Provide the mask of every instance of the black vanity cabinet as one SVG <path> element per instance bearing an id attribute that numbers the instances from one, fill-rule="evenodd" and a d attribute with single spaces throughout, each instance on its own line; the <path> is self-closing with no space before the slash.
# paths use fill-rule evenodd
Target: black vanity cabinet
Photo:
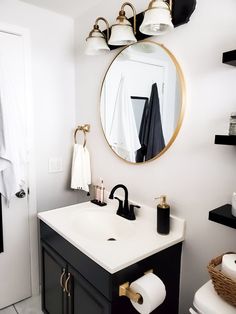
<path id="1" fill-rule="evenodd" d="M 41 243 L 42 253 L 42 281 L 43 285 L 42 294 L 42 308 L 45 314 L 87 314 L 91 313 L 108 314 L 110 313 L 110 303 L 108 303 L 105 297 L 101 294 L 70 265 L 42 241 Z"/>
<path id="2" fill-rule="evenodd" d="M 68 269 L 68 271 L 71 276 L 71 289 L 72 293 L 69 298 L 69 313 L 71 314 L 75 313 L 76 314 L 90 314 L 88 313 L 109 314 L 110 312 L 110 304 L 103 295 L 99 293 L 97 289 L 96 289 L 75 270 L 70 266 Z"/>
<path id="3" fill-rule="evenodd" d="M 49 314 L 138 314 L 127 297 L 119 297 L 119 286 L 127 281 L 131 282 L 141 277 L 148 270 L 153 269 L 153 272 L 161 278 L 166 287 L 167 295 L 163 304 L 153 311 L 152 314 L 178 314 L 179 296 L 180 268 L 182 243 L 178 243 L 151 256 L 135 263 L 113 274 L 110 273 L 96 263 L 66 240 L 41 220 L 40 224 L 42 263 L 42 309 L 44 313 Z"/>
<path id="4" fill-rule="evenodd" d="M 42 270 L 43 294 L 42 305 L 44 313 L 57 314 L 63 314 L 67 313 L 67 296 L 62 286 L 63 281 L 66 277 L 67 273 L 67 265 L 65 261 L 57 254 L 46 245 L 43 242 L 41 246 L 42 248 Z"/>

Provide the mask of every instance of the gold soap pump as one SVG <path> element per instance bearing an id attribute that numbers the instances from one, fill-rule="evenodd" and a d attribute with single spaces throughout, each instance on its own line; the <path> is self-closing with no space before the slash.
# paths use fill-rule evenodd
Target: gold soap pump
<path id="1" fill-rule="evenodd" d="M 170 206 L 171 205 L 167 204 L 167 196 L 165 195 L 163 195 L 155 199 L 161 199 L 160 204 L 157 205 L 157 232 L 160 234 L 164 235 L 168 235 L 170 231 Z"/>

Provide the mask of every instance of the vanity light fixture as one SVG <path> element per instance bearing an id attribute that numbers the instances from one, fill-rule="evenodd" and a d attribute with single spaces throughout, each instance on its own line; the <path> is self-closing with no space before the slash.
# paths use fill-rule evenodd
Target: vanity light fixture
<path id="1" fill-rule="evenodd" d="M 148 9 L 145 12 L 144 19 L 139 29 L 141 33 L 148 35 L 154 36 L 157 35 L 161 35 L 169 31 L 174 27 L 172 23 L 172 9 L 173 5 L 172 0 L 152 0 L 149 5 Z"/>
<path id="2" fill-rule="evenodd" d="M 96 55 L 103 54 L 109 51 L 110 51 L 110 49 L 107 44 L 107 42 L 109 38 L 109 25 L 106 19 L 102 17 L 98 17 L 95 22 L 95 24 L 92 31 L 89 34 L 88 38 L 86 39 L 86 43 L 85 54 L 88 55 Z M 107 38 L 105 35 L 99 28 L 98 22 L 101 20 L 104 21 L 107 27 Z"/>
<path id="3" fill-rule="evenodd" d="M 111 45 L 115 46 L 119 46 L 128 45 L 137 42 L 137 39 L 135 38 L 136 30 L 136 11 L 134 7 L 131 3 L 127 2 L 125 2 L 122 6 L 118 16 L 116 20 L 116 23 L 112 26 L 111 31 L 111 36 L 108 42 Z M 132 9 L 134 17 L 134 23 L 133 27 L 127 18 L 124 10 L 125 6 L 129 6 Z"/>

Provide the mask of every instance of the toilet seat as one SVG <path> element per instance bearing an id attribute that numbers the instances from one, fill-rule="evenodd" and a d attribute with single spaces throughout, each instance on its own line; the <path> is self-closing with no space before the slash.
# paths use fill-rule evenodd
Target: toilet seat
<path id="1" fill-rule="evenodd" d="M 194 297 L 194 301 L 193 304 L 196 309 L 199 313 L 200 314 L 236 314 L 236 307 L 233 306 L 224 301 L 221 297 L 218 296 L 214 288 L 211 280 L 210 280 L 197 291 Z"/>

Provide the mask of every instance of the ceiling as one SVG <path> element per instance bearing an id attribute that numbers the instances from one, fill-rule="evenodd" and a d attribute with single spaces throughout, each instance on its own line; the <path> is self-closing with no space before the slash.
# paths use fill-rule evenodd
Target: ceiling
<path id="1" fill-rule="evenodd" d="M 40 7 L 65 15 L 75 18 L 79 16 L 92 7 L 98 4 L 98 3 L 102 1 L 103 0 L 19 0 L 39 7 Z"/>

